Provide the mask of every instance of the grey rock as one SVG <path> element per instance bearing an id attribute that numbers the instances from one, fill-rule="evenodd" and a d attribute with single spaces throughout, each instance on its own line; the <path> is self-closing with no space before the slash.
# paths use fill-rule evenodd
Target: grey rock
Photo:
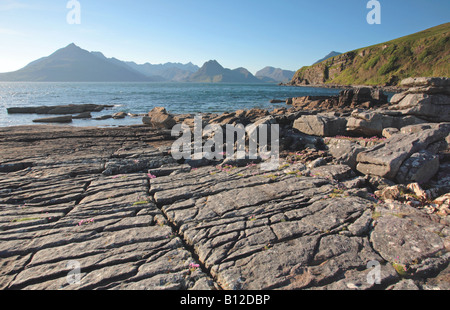
<path id="1" fill-rule="evenodd" d="M 405 279 L 395 284 L 388 287 L 387 290 L 392 290 L 411 291 L 420 290 L 419 286 L 411 279 Z"/>
<path id="2" fill-rule="evenodd" d="M 344 139 L 331 138 L 327 142 L 327 146 L 330 153 L 334 158 L 335 162 L 346 165 L 350 166 L 354 170 L 356 170 L 357 163 L 356 159 L 357 159 L 358 154 L 366 150 L 366 149 L 359 144 L 350 140 Z"/>
<path id="3" fill-rule="evenodd" d="M 414 154 L 403 163 L 399 169 L 397 174 L 396 179 L 399 183 L 407 184 L 416 182 L 421 183 L 426 183 L 438 172 L 439 168 L 439 156 L 431 153 L 425 150 L 419 152 Z"/>
<path id="4" fill-rule="evenodd" d="M 345 118 L 336 117 L 324 115 L 307 115 L 301 117 L 294 122 L 293 128 L 303 133 L 310 135 L 316 136 L 327 137 L 341 135 L 345 134 L 347 121 Z"/>
<path id="5" fill-rule="evenodd" d="M 72 117 L 74 119 L 88 119 L 92 118 L 92 116 L 90 112 L 85 112 L 81 113 Z"/>
<path id="6" fill-rule="evenodd" d="M 444 244 L 442 239 L 435 233 L 429 231 L 414 224 L 413 220 L 406 218 L 402 218 L 392 215 L 386 215 L 379 218 L 372 234 L 371 239 L 375 250 L 382 255 L 384 259 L 392 263 L 407 264 L 435 255 L 444 249 Z"/>
<path id="7" fill-rule="evenodd" d="M 36 119 L 32 121 L 35 123 L 71 123 L 72 121 L 72 116 L 59 116 L 61 117 L 56 117 L 46 118 Z"/>
<path id="8" fill-rule="evenodd" d="M 401 111 L 402 114 L 407 115 L 413 115 L 429 121 L 436 122 L 450 122 L 450 96 L 437 94 L 438 95 L 431 95 L 420 93 L 416 94 L 408 94 L 397 104 L 389 107 L 390 110 Z"/>
<path id="9" fill-rule="evenodd" d="M 415 78 L 408 78 L 401 81 L 400 86 L 405 87 L 426 86 L 433 86 L 437 87 L 450 86 L 450 79 L 446 77 L 417 77 Z"/>
<path id="10" fill-rule="evenodd" d="M 363 112 L 359 111 L 354 111 L 351 118 L 348 120 L 347 127 L 347 131 L 367 136 L 381 136 L 384 129 L 389 128 L 395 128 L 400 129 L 405 126 L 419 124 L 426 122 L 414 116 L 403 116 L 403 117 L 388 115 L 385 114 L 381 111 L 367 111 Z"/>
<path id="11" fill-rule="evenodd" d="M 107 108 L 114 107 L 110 105 L 82 104 L 80 105 L 72 105 L 50 106 L 28 107 L 18 107 L 8 108 L 7 111 L 10 114 L 51 114 L 55 115 L 74 114 L 86 112 L 99 112 Z"/>
<path id="12" fill-rule="evenodd" d="M 358 163 L 357 170 L 365 174 L 374 175 L 394 180 L 403 162 L 409 158 L 413 154 L 425 149 L 431 144 L 443 139 L 447 136 L 449 128 L 449 124 L 441 123 L 433 129 L 424 130 L 415 134 L 403 135 L 398 134 L 394 136 L 389 140 L 384 143 L 358 154 L 357 159 Z"/>
<path id="13" fill-rule="evenodd" d="M 349 166 L 345 165 L 330 165 L 326 166 L 323 166 L 312 169 L 311 170 L 311 174 L 316 176 L 323 177 L 336 180 L 337 181 L 343 181 L 351 178 L 355 176 L 354 172 L 353 171 Z"/>

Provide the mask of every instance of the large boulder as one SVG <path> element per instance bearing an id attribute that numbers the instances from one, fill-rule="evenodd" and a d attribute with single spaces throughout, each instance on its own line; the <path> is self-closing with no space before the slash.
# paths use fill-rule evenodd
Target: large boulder
<path id="1" fill-rule="evenodd" d="M 309 115 L 303 116 L 297 119 L 294 123 L 293 128 L 301 132 L 309 135 L 325 137 L 329 137 L 334 136 L 341 135 L 345 134 L 346 130 L 347 119 L 330 115 L 323 115 Z"/>
<path id="2" fill-rule="evenodd" d="M 163 129 L 169 129 L 173 128 L 176 124 L 176 122 L 172 115 L 168 114 L 165 108 L 159 107 L 157 107 L 148 113 L 148 116 L 145 116 L 142 120 L 144 124 L 149 125 L 156 128 Z"/>
<path id="3" fill-rule="evenodd" d="M 429 129 L 410 134 L 396 134 L 384 143 L 376 146 L 366 151 L 359 153 L 357 157 L 357 170 L 367 175 L 373 175 L 394 180 L 404 162 L 414 154 L 427 149 L 428 146 L 446 138 L 450 129 L 450 123 L 442 123 L 440 124 L 431 124 Z"/>
<path id="4" fill-rule="evenodd" d="M 347 124 L 347 131 L 357 134 L 367 136 L 381 136 L 385 128 L 393 128 L 400 129 L 406 126 L 424 123 L 426 121 L 414 116 L 405 116 L 401 114 L 381 110 L 373 111 L 354 110 Z"/>
<path id="5" fill-rule="evenodd" d="M 390 110 L 399 111 L 405 115 L 414 115 L 431 122 L 450 122 L 450 79 L 446 78 L 428 78 L 423 77 L 419 78 L 409 78 L 402 81 L 401 86 L 410 88 L 402 93 L 394 95 L 391 100 L 392 106 L 389 107 Z"/>
<path id="6" fill-rule="evenodd" d="M 405 115 L 414 115 L 426 120 L 436 122 L 446 122 L 450 121 L 450 96 L 442 94 L 435 94 L 431 95 L 423 93 L 412 93 L 410 94 L 406 94 L 404 98 L 395 105 L 394 105 L 389 108 L 390 110 L 401 111 Z"/>
<path id="7" fill-rule="evenodd" d="M 356 170 L 357 163 L 356 159 L 358 154 L 366 150 L 366 149 L 356 142 L 345 139 L 331 138 L 327 140 L 327 144 L 328 150 L 333 157 L 335 161 L 340 164 L 348 165 L 354 170 Z"/>

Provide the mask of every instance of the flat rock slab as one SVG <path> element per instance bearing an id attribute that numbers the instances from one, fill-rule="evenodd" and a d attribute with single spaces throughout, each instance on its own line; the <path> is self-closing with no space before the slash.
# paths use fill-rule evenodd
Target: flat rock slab
<path id="1" fill-rule="evenodd" d="M 1 218 L 5 221 L 11 218 L 30 216 L 44 218 L 45 222 L 27 221 L 27 227 L 3 225 L 0 234 L 0 261 L 5 262 L 15 256 L 18 262 L 26 260 L 26 267 L 22 268 L 12 277 L 2 283 L 2 288 L 23 289 L 79 289 L 112 288 L 119 285 L 123 288 L 147 286 L 154 288 L 173 288 L 186 289 L 195 286 L 198 281 L 213 282 L 200 270 L 191 270 L 190 264 L 197 263 L 190 253 L 184 249 L 181 241 L 166 223 L 162 214 L 148 195 L 148 180 L 145 174 L 136 174 L 118 178 L 97 177 L 84 187 L 74 181 L 71 186 L 80 190 L 84 198 L 80 199 L 72 198 L 72 204 L 36 207 L 26 205 L 29 215 L 18 207 L 15 213 L 2 207 Z M 68 280 L 74 269 L 77 265 L 81 270 L 80 278 L 76 283 Z M 51 194 L 42 193 L 41 197 Z M 52 222 L 51 217 L 57 218 Z M 56 209 L 61 212 L 55 214 Z M 164 265 L 164 270 L 159 268 Z"/>
<path id="2" fill-rule="evenodd" d="M 163 132 L 143 127 L 111 128 L 105 129 L 39 126 L 0 129 L 1 165 L 4 169 L 0 173 L 0 289 L 107 289 L 128 290 L 289 289 L 372 289 L 394 287 L 442 288 L 449 259 L 448 227 L 422 211 L 402 204 L 377 203 L 366 198 L 367 189 L 351 185 L 356 182 L 351 168 L 345 165 L 325 165 L 308 170 L 304 164 L 288 163 L 271 172 L 262 171 L 260 164 L 249 164 L 241 167 L 224 165 L 196 168 L 171 161 L 166 149 L 172 143 Z M 404 282 L 395 267 L 397 263 L 405 264 L 412 282 Z M 381 285 L 367 280 L 377 271 Z"/>
<path id="3" fill-rule="evenodd" d="M 336 188 L 329 179 L 318 177 L 298 177 L 287 175 L 272 176 L 261 172 L 258 168 L 236 168 L 230 171 L 218 171 L 208 167 L 198 169 L 193 172 L 158 178 L 151 181 L 150 192 L 154 194 L 156 203 L 161 207 L 167 217 L 179 230 L 186 242 L 193 247 L 200 260 L 223 289 L 299 289 L 324 285 L 342 277 L 346 269 L 358 268 L 363 270 L 369 261 L 382 259 L 371 248 L 367 237 L 353 234 L 346 230 L 366 212 L 370 204 L 365 200 L 358 197 L 327 197 Z M 175 191 L 169 188 L 165 190 L 163 184 L 170 184 L 179 195 L 174 196 Z"/>

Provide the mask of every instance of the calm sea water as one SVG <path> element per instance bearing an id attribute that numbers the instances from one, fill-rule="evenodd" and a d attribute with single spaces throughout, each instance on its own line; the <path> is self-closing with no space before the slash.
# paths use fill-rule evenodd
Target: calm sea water
<path id="1" fill-rule="evenodd" d="M 173 83 L 0 83 L 0 127 L 27 125 L 33 124 L 32 119 L 46 117 L 42 115 L 8 115 L 6 108 L 13 107 L 40 106 L 44 105 L 48 106 L 74 104 L 101 104 L 114 105 L 114 108 L 97 113 L 93 113 L 93 118 L 122 111 L 129 113 L 140 114 L 147 113 L 155 107 L 165 107 L 170 113 L 193 113 L 204 112 L 219 113 L 235 111 L 240 109 L 263 108 L 270 109 L 287 106 L 283 103 L 279 104 L 270 104 L 270 99 L 283 99 L 311 95 L 334 95 L 339 93 L 339 89 L 334 89 L 280 86 L 269 84 L 195 84 Z M 113 126 L 137 124 L 142 124 L 141 117 L 137 118 L 128 117 L 123 120 L 74 120 L 72 126 Z"/>

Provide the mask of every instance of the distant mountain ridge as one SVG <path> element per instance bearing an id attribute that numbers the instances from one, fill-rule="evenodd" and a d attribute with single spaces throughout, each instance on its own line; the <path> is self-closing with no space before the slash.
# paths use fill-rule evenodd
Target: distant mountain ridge
<path id="1" fill-rule="evenodd" d="M 255 76 L 246 69 L 241 67 L 233 70 L 222 67 L 215 59 L 207 62 L 200 68 L 190 62 L 186 64 L 178 63 L 153 64 L 149 63 L 140 64 L 130 61 L 124 61 L 114 58 L 107 58 L 101 51 L 89 52 L 72 43 L 67 46 L 58 50 L 49 56 L 41 58 L 16 71 L 7 73 L 0 73 L 0 81 L 49 82 L 186 82 L 209 83 L 269 83 L 282 82 L 290 75 L 295 73 L 289 71 L 271 67 L 267 67 L 259 71 L 259 77 Z"/>
<path id="2" fill-rule="evenodd" d="M 155 81 L 155 79 L 144 75 L 128 67 L 123 66 L 116 61 L 106 59 L 101 57 L 97 54 L 84 50 L 72 43 L 66 47 L 58 50 L 49 56 L 41 58 L 32 62 L 25 67 L 17 71 L 13 72 L 0 74 L 0 81 L 18 81 L 41 82 L 112 82 L 129 81 L 133 82 L 144 81 Z"/>
<path id="3" fill-rule="evenodd" d="M 268 66 L 256 72 L 255 77 L 256 77 L 265 82 L 269 82 L 284 83 L 290 81 L 293 77 L 295 73 L 295 71 L 284 70 L 279 68 L 275 68 L 270 66 Z"/>
<path id="4" fill-rule="evenodd" d="M 166 80 L 171 81 L 180 82 L 187 78 L 189 75 L 198 71 L 199 67 L 195 65 L 190 62 L 186 64 L 176 63 L 154 64 L 147 63 L 139 65 L 134 62 L 126 62 L 126 64 L 135 70 L 139 72 L 148 76 L 160 76 Z"/>
<path id="5" fill-rule="evenodd" d="M 341 55 L 342 53 L 334 51 L 332 51 L 323 58 L 315 62 L 313 65 L 320 63 L 330 58 Z"/>
<path id="6" fill-rule="evenodd" d="M 238 68 L 233 70 L 224 68 L 215 60 L 210 60 L 203 65 L 197 72 L 189 76 L 186 81 L 190 82 L 205 83 L 261 83 L 261 81 L 252 74 L 245 68 Z"/>

